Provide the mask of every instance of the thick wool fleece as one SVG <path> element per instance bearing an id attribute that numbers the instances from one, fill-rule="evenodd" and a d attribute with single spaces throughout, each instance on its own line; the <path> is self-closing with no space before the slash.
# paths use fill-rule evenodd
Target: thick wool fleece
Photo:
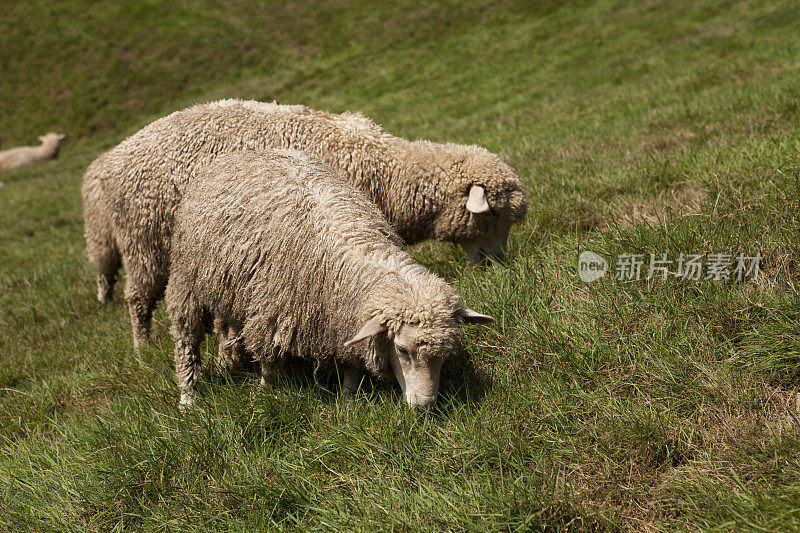
<path id="1" fill-rule="evenodd" d="M 459 328 L 456 312 L 461 306 L 458 295 L 447 283 L 414 261 L 398 244 L 398 237 L 377 208 L 358 191 L 314 157 L 291 149 L 227 155 L 198 171 L 197 179 L 186 187 L 183 200 L 176 212 L 171 254 L 171 272 L 166 298 L 176 345 L 176 366 L 181 391 L 190 392 L 197 377 L 198 347 L 212 317 L 231 325 L 239 333 L 247 350 L 269 362 L 288 355 L 304 357 L 328 364 L 334 361 L 366 369 L 378 377 L 391 371 L 371 340 L 348 347 L 343 346 L 367 321 L 377 316 L 395 333 L 405 323 L 421 327 L 430 356 L 445 357 L 457 348 Z"/>
<path id="2" fill-rule="evenodd" d="M 307 108 L 249 101 L 225 100 L 188 108 L 156 121 L 119 144 L 91 165 L 84 176 L 83 192 L 88 257 L 99 271 L 98 286 L 103 299 L 108 297 L 116 272 L 111 270 L 121 256 L 129 277 L 126 288 L 136 340 L 146 340 L 151 312 L 167 282 L 172 219 L 186 185 L 194 179 L 196 169 L 220 155 L 238 151 L 271 148 L 293 148 L 316 155 L 369 196 L 408 245 L 427 238 L 463 242 L 489 232 L 497 221 L 516 222 L 523 218 L 527 208 L 527 198 L 515 173 L 500 158 L 480 147 L 404 140 L 385 133 L 376 124 L 359 114 L 336 115 Z M 493 213 L 476 215 L 465 208 L 470 186 L 482 185 Z M 97 201 L 97 190 L 102 190 L 102 200 Z"/>
<path id="3" fill-rule="evenodd" d="M 66 137 L 62 134 L 49 133 L 39 138 L 42 143 L 39 147 L 18 147 L 3 151 L 0 151 L 0 169 L 8 169 L 34 162 L 57 158 L 59 152 L 60 142 Z"/>

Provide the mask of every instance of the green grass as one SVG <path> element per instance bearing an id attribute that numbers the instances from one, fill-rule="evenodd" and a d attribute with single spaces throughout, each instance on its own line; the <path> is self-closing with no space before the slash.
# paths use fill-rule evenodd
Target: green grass
<path id="1" fill-rule="evenodd" d="M 4 147 L 34 143 L 37 135 L 53 130 L 69 134 L 60 159 L 0 173 L 0 418 L 0 531 L 37 531 L 325 529 L 626 530 L 788 530 L 800 528 L 800 135 L 800 11 L 794 1 L 591 2 L 311 2 L 97 2 L 10 2 L 0 20 L 0 129 Z M 395 388 L 377 384 L 348 407 L 332 387 L 317 385 L 304 365 L 263 391 L 255 373 L 221 374 L 210 367 L 203 373 L 201 410 L 179 412 L 166 314 L 157 312 L 154 347 L 134 356 L 126 307 L 95 302 L 94 274 L 84 258 L 79 187 L 82 172 L 97 154 L 154 119 L 189 104 L 226 96 L 300 103 L 336 112 L 359 109 L 393 133 L 407 137 L 480 144 L 501 154 L 519 172 L 532 202 L 527 222 L 513 231 L 508 263 L 475 270 L 454 246 L 426 242 L 415 249 L 416 258 L 454 284 L 470 306 L 497 317 L 497 325 L 467 330 L 463 350 L 443 368 L 441 405 L 427 417 L 408 412 Z M 757 282 L 617 281 L 609 277 L 587 285 L 577 278 L 577 256 L 588 248 L 610 259 L 622 253 L 761 253 L 766 260 Z"/>

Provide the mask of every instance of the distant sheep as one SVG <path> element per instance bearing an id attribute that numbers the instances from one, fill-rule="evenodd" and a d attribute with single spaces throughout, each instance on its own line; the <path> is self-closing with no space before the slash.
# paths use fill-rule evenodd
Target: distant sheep
<path id="1" fill-rule="evenodd" d="M 175 345 L 176 374 L 183 404 L 192 404 L 200 367 L 199 346 L 213 318 L 224 321 L 238 331 L 245 348 L 262 360 L 262 384 L 269 379 L 275 363 L 287 356 L 298 356 L 341 368 L 345 390 L 356 390 L 360 368 L 382 377 L 394 374 L 410 407 L 427 407 L 436 400 L 442 361 L 457 349 L 461 323 L 486 323 L 494 320 L 463 306 L 452 287 L 414 261 L 398 244 L 399 239 L 375 205 L 316 158 L 290 149 L 227 155 L 196 170 L 197 178 L 185 187 L 183 200 L 175 213 L 171 255 L 171 273 L 165 296 Z"/>
<path id="2" fill-rule="evenodd" d="M 236 151 L 272 148 L 293 148 L 315 154 L 370 197 L 408 245 L 430 237 L 461 243 L 473 261 L 502 254 L 510 226 L 524 218 L 528 202 L 517 175 L 499 157 L 480 147 L 406 140 L 386 134 L 376 124 L 359 114 L 329 114 L 305 107 L 235 100 L 227 100 L 191 107 L 157 120 L 104 154 L 88 168 L 82 183 L 88 257 L 98 270 L 98 295 L 102 301 L 110 297 L 120 257 L 127 271 L 126 293 L 137 347 L 148 339 L 151 314 L 167 283 L 172 218 L 187 184 L 194 180 L 195 170 L 219 155 Z"/>
<path id="3" fill-rule="evenodd" d="M 30 147 L 26 146 L 9 149 L 4 151 L 0 151 L 0 168 L 5 169 L 14 168 L 26 164 L 34 162 L 57 158 L 59 152 L 60 142 L 66 138 L 64 134 L 49 133 L 38 138 L 43 143 L 37 147 Z"/>

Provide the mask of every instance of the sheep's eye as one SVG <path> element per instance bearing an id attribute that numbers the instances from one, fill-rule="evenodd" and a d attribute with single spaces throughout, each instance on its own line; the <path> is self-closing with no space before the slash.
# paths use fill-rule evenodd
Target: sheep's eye
<path id="1" fill-rule="evenodd" d="M 409 357 L 409 355 L 408 350 L 404 347 L 400 346 L 397 346 L 397 348 L 398 354 L 404 357 Z"/>

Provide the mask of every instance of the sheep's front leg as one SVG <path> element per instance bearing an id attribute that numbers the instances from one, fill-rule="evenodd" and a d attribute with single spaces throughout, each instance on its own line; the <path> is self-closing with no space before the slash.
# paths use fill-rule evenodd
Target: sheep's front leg
<path id="1" fill-rule="evenodd" d="M 165 289 L 167 280 L 160 274 L 159 263 L 148 261 L 141 257 L 125 257 L 123 262 L 127 273 L 125 296 L 128 303 L 133 331 L 134 348 L 137 352 L 149 342 L 152 314 L 156 307 L 157 301 Z M 166 271 L 166 266 L 162 269 Z"/>
<path id="2" fill-rule="evenodd" d="M 174 354 L 176 370 L 176 376 L 180 393 L 180 402 L 181 406 L 188 406 L 193 404 L 195 399 L 195 390 L 201 367 L 199 348 L 201 340 L 200 336 L 189 333 L 181 333 L 175 337 L 175 350 Z"/>
<path id="3" fill-rule="evenodd" d="M 97 277 L 97 285 L 98 289 L 97 296 L 98 301 L 103 302 L 110 302 L 112 299 L 114 285 L 116 281 L 116 274 L 99 273 Z"/>
<path id="4" fill-rule="evenodd" d="M 260 355 L 261 367 L 261 386 L 265 386 L 270 383 L 274 383 L 285 370 L 284 365 L 284 355 L 279 347 L 273 346 Z M 244 352 L 244 343 L 242 343 L 242 349 Z"/>
<path id="5" fill-rule="evenodd" d="M 342 392 L 347 397 L 351 396 L 357 392 L 361 382 L 361 371 L 356 367 L 347 365 L 342 368 Z"/>
<path id="6" fill-rule="evenodd" d="M 280 372 L 280 362 L 263 357 L 261 359 L 261 386 L 266 386 L 274 381 Z"/>

